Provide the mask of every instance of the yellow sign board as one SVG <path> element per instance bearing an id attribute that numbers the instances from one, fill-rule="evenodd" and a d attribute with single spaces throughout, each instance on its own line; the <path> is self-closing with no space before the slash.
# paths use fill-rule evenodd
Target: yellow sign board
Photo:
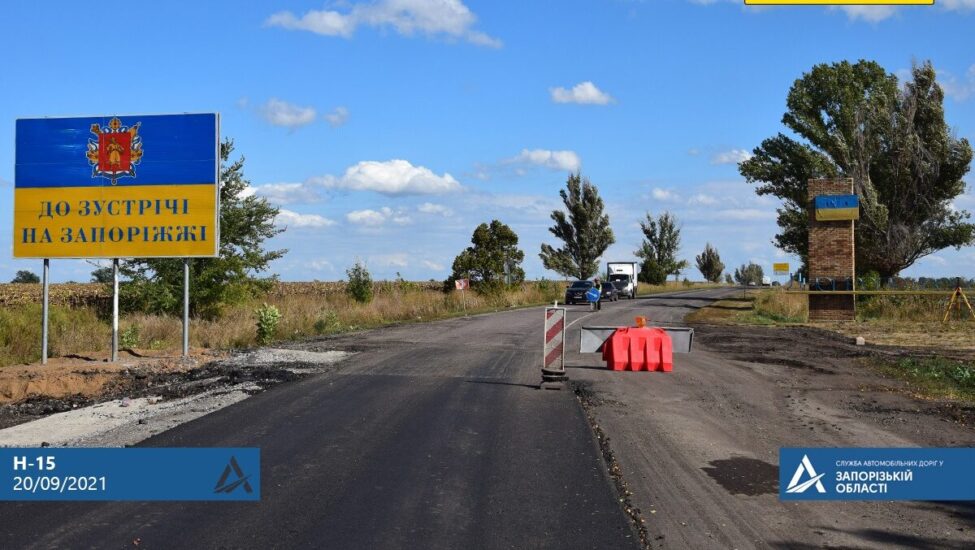
<path id="1" fill-rule="evenodd" d="M 776 275 L 788 275 L 791 273 L 790 268 L 790 263 L 773 263 L 773 273 Z"/>
<path id="2" fill-rule="evenodd" d="M 934 5 L 936 0 L 744 0 L 745 5 L 835 5 L 839 6 L 846 5 L 875 5 L 879 6 L 886 5 Z"/>
<path id="3" fill-rule="evenodd" d="M 17 120 L 13 250 L 15 258 L 119 258 L 142 257 L 205 257 L 219 254 L 218 115 L 214 114 L 26 119 Z"/>

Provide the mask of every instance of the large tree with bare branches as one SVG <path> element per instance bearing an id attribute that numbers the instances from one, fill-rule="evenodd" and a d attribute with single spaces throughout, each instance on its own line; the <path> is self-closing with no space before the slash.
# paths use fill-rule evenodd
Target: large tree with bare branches
<path id="1" fill-rule="evenodd" d="M 943 94 L 930 61 L 913 67 L 910 78 L 900 87 L 897 78 L 875 62 L 861 60 L 854 64 L 845 62 L 818 65 L 794 83 L 787 97 L 787 109 L 782 122 L 803 141 L 781 134 L 765 140 L 754 151 L 754 157 L 739 164 L 740 173 L 751 183 L 757 183 L 756 193 L 774 195 L 784 200 L 777 219 L 781 230 L 774 238 L 777 246 L 806 260 L 808 248 L 807 182 L 808 178 L 851 177 L 861 202 L 861 218 L 857 223 L 856 259 L 858 272 L 877 271 L 882 276 L 892 276 L 924 256 L 944 248 L 971 245 L 975 240 L 975 225 L 969 223 L 970 213 L 953 208 L 952 200 L 966 190 L 962 177 L 968 172 L 974 151 L 967 140 L 955 138 L 944 118 Z"/>

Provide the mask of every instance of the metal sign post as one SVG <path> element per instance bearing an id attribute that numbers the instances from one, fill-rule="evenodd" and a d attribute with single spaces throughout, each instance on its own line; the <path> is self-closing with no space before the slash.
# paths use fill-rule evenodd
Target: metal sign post
<path id="1" fill-rule="evenodd" d="M 466 298 L 466 290 L 469 286 L 469 279 L 456 279 L 455 282 L 455 288 L 461 291 L 462 295 L 465 316 L 467 315 Z"/>
<path id="2" fill-rule="evenodd" d="M 189 354 L 189 298 L 190 276 L 190 261 L 188 258 L 184 260 L 184 295 L 183 314 L 182 355 L 185 359 Z"/>
<path id="3" fill-rule="evenodd" d="M 48 360 L 48 334 L 49 324 L 48 320 L 49 298 L 49 272 L 50 260 L 46 258 L 43 260 L 42 303 L 42 364 L 47 364 Z"/>
<path id="4" fill-rule="evenodd" d="M 118 336 L 119 328 L 119 261 L 117 258 L 113 260 L 112 268 L 113 288 L 113 302 L 112 325 L 111 354 L 111 361 L 115 363 L 118 359 L 118 352 L 119 340 Z"/>
<path id="5" fill-rule="evenodd" d="M 564 341 L 566 308 L 556 307 L 546 307 L 543 340 L 543 357 L 541 389 L 562 389 L 562 385 L 568 378 L 565 373 L 564 354 Z"/>

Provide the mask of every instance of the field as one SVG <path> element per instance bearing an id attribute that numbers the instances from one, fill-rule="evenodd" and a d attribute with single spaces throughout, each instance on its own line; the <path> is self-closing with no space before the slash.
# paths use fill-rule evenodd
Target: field
<path id="1" fill-rule="evenodd" d="M 375 282 L 375 297 L 369 304 L 359 304 L 346 295 L 344 282 L 279 283 L 262 299 L 227 307 L 221 317 L 215 320 L 194 319 L 191 323 L 191 347 L 221 350 L 250 347 L 256 344 L 255 310 L 266 303 L 278 308 L 282 316 L 272 339 L 279 341 L 367 328 L 398 322 L 415 322 L 446 317 L 549 302 L 561 298 L 562 286 L 551 281 L 531 282 L 501 293 L 486 295 L 470 292 L 464 296 L 459 292 L 444 293 L 440 291 L 441 283 Z M 108 349 L 111 337 L 109 320 L 111 301 L 103 284 L 53 284 L 50 293 L 50 357 L 61 357 Z M 40 359 L 40 285 L 9 285 L 0 286 L 0 366 L 34 362 Z M 120 317 L 120 347 L 135 350 L 179 350 L 181 338 L 181 318 L 122 311 Z"/>
<path id="2" fill-rule="evenodd" d="M 257 344 L 255 310 L 265 303 L 275 306 L 282 315 L 272 340 L 284 341 L 370 328 L 392 323 L 419 322 L 460 315 L 550 303 L 563 298 L 565 283 L 545 280 L 528 282 L 503 292 L 484 294 L 471 291 L 443 293 L 439 282 L 380 281 L 374 283 L 374 298 L 369 304 L 359 304 L 347 296 L 344 282 L 278 282 L 264 298 L 227 307 L 217 320 L 194 319 L 191 323 L 191 347 L 222 350 L 252 347 Z M 108 287 L 98 284 L 52 284 L 50 292 L 50 356 L 95 355 L 108 349 L 111 337 L 110 324 L 111 300 Z M 35 284 L 1 284 L 0 292 L 0 366 L 31 363 L 40 359 L 41 287 Z M 181 318 L 122 311 L 120 317 L 120 348 L 138 352 L 167 350 L 177 351 L 181 344 Z M 706 287 L 700 284 L 671 282 L 660 286 L 641 285 L 640 294 Z"/>

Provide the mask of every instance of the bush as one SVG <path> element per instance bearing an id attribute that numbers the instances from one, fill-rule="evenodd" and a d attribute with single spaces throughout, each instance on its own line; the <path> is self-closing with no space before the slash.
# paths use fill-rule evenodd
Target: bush
<path id="1" fill-rule="evenodd" d="M 257 342 L 261 345 L 267 345 L 271 343 L 276 333 L 281 316 L 280 312 L 275 306 L 265 303 L 255 311 L 257 319 Z"/>
<path id="2" fill-rule="evenodd" d="M 644 260 L 644 262 L 638 275 L 638 281 L 644 283 L 654 285 L 662 285 L 666 283 L 667 274 L 657 261 L 650 259 Z"/>
<path id="3" fill-rule="evenodd" d="M 313 326 L 316 334 L 320 335 L 337 331 L 342 327 L 335 311 L 331 310 L 327 310 L 320 318 L 316 320 Z"/>
<path id="4" fill-rule="evenodd" d="M 349 279 L 346 289 L 347 294 L 359 303 L 369 303 L 373 298 L 373 286 L 371 277 L 368 270 L 362 262 L 356 261 L 355 265 L 348 269 L 346 273 Z"/>
<path id="5" fill-rule="evenodd" d="M 131 349 L 137 347 L 140 339 L 139 328 L 138 326 L 133 324 L 121 331 L 119 335 L 119 345 L 120 349 Z"/>

